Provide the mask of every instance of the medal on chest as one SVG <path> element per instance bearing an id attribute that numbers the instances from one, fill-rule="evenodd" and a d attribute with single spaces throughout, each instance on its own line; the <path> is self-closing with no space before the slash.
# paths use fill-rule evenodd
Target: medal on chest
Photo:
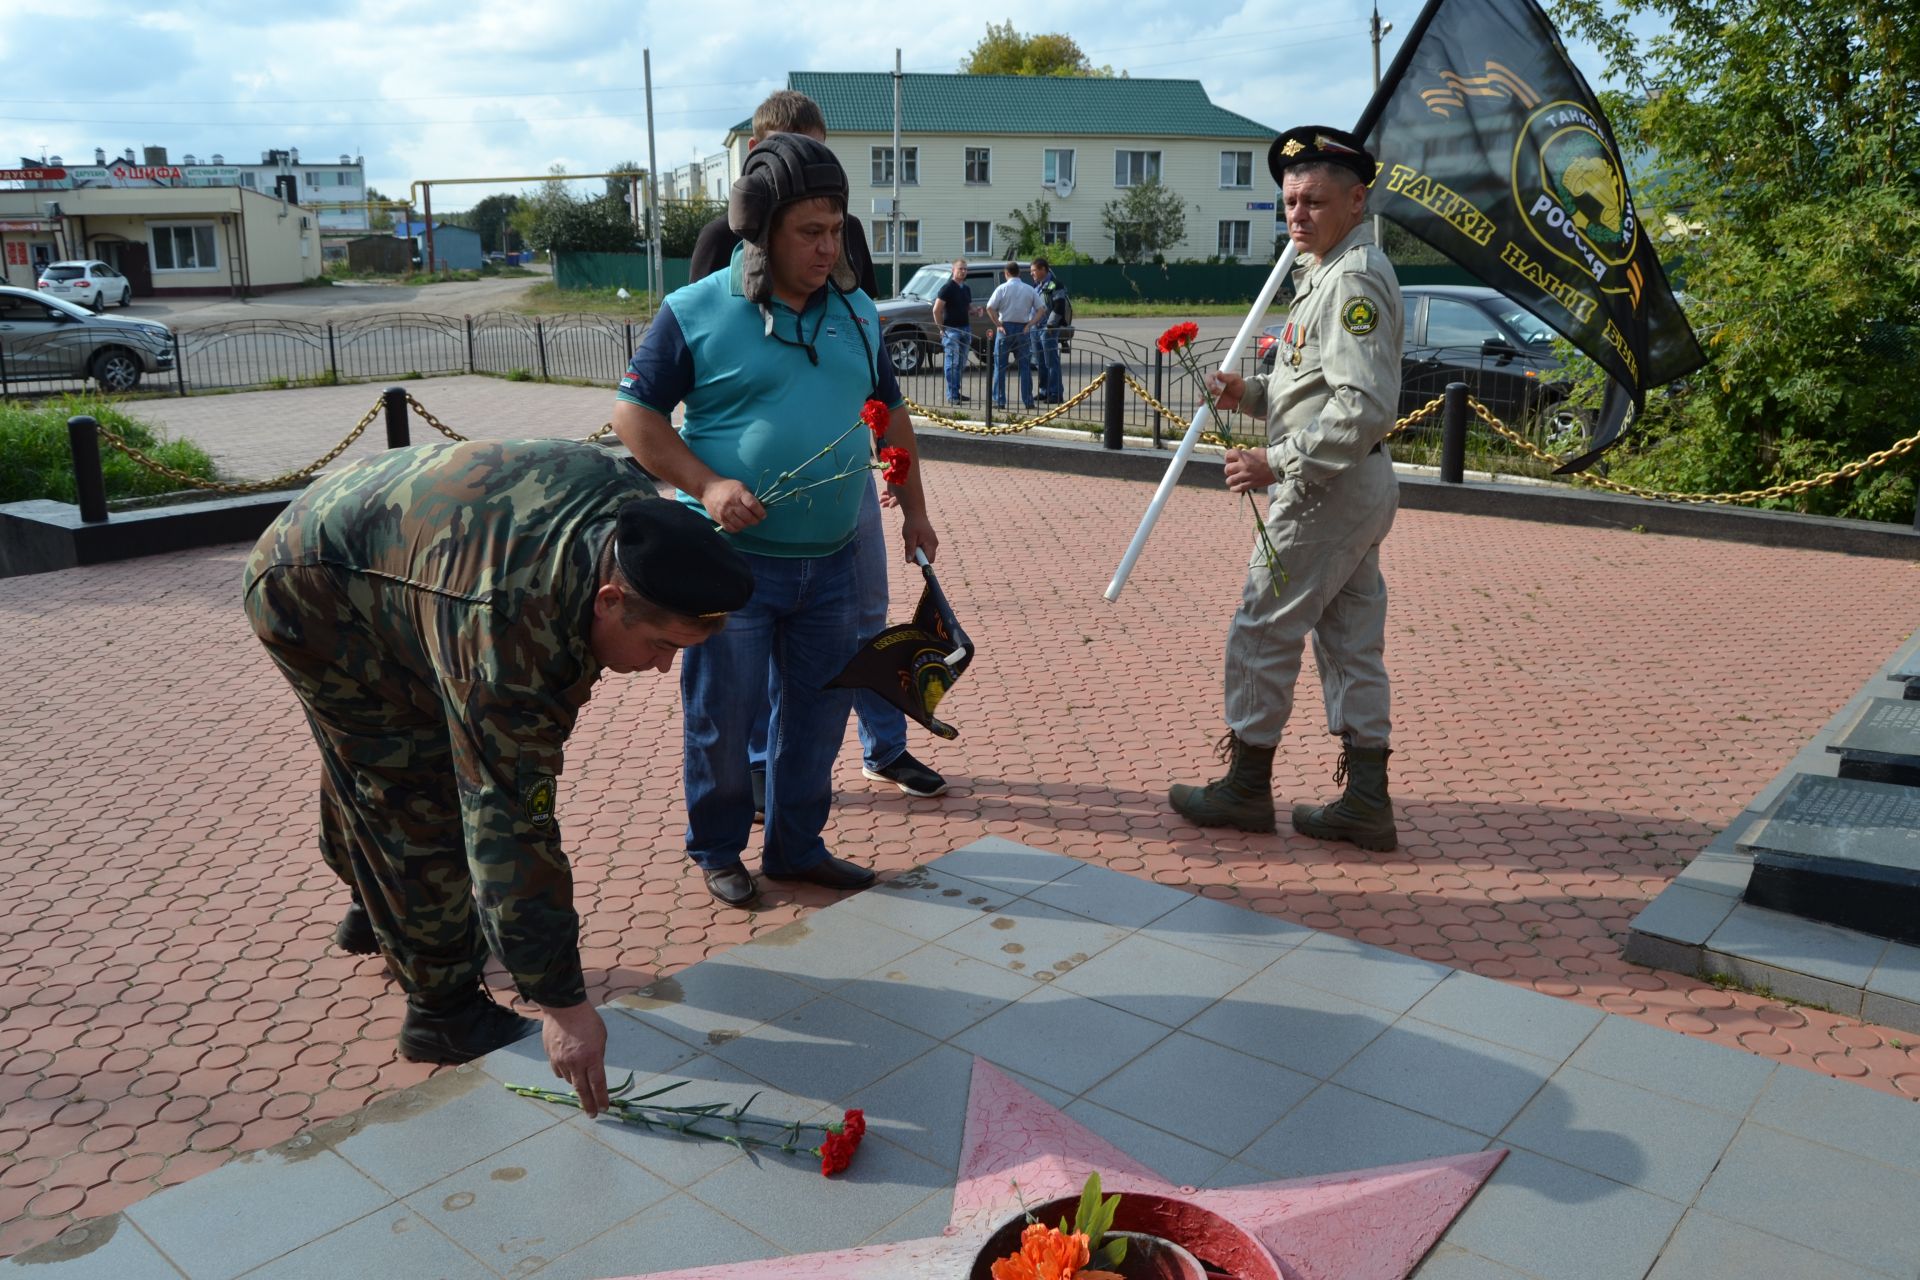
<path id="1" fill-rule="evenodd" d="M 1281 343 L 1287 350 L 1287 363 L 1294 368 L 1298 368 L 1302 360 L 1302 348 L 1304 341 L 1304 327 L 1298 323 L 1290 320 L 1285 327 L 1281 336 Z"/>

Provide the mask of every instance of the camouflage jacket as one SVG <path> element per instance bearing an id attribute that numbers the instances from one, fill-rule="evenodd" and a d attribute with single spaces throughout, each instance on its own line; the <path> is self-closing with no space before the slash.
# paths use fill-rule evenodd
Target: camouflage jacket
<path id="1" fill-rule="evenodd" d="M 624 501 L 654 493 L 636 467 L 599 446 L 561 441 L 441 443 L 392 451 L 324 478 L 302 494 L 262 536 L 244 572 L 247 591 L 275 565 L 335 566 L 345 599 L 315 601 L 315 608 L 345 608 L 392 658 L 382 673 L 343 673 L 349 680 L 417 680 L 436 690 L 445 709 L 468 858 L 484 933 L 525 997 L 561 1007 L 584 1000 L 570 866 L 561 848 L 554 802 L 564 743 L 600 672 L 588 643 L 598 555 Z"/>

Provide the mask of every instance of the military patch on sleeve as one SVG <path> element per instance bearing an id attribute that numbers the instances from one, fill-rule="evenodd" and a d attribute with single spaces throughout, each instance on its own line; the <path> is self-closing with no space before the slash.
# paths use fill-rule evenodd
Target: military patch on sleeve
<path id="1" fill-rule="evenodd" d="M 1375 303 L 1364 297 L 1357 297 L 1346 304 L 1342 311 L 1342 322 L 1347 331 L 1355 335 L 1363 336 L 1372 332 L 1377 326 L 1379 319 L 1379 310 Z"/>
<path id="2" fill-rule="evenodd" d="M 525 788 L 524 805 L 529 822 L 536 827 L 547 827 L 553 822 L 556 791 L 555 778 L 550 775 L 542 775 L 534 778 Z"/>

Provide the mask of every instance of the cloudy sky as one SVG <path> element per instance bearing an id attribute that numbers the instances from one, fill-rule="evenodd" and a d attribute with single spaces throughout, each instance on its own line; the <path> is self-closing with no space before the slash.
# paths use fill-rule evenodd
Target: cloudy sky
<path id="1" fill-rule="evenodd" d="M 1199 79 L 1216 103 L 1278 129 L 1304 121 L 1349 125 L 1370 96 L 1372 67 L 1367 0 L 1332 0 L 1312 8 L 1266 0 L 1187 6 L 1119 0 L 1078 0 L 961 17 L 956 6 L 829 1 L 811 6 L 746 0 L 727 6 L 657 0 L 394 0 L 228 1 L 129 5 L 123 0 L 0 0 L 0 155 L 91 163 L 95 151 L 164 146 L 175 164 L 184 155 L 254 161 L 267 148 L 298 147 L 309 161 L 362 154 L 372 186 L 399 196 L 414 179 L 538 175 L 557 163 L 578 174 L 647 158 L 642 50 L 651 49 L 656 153 L 662 172 L 717 149 L 726 131 L 792 71 L 889 71 L 898 47 L 907 72 L 952 72 L 983 35 L 986 23 L 1011 17 L 1021 32 L 1062 31 L 1074 37 L 1092 60 L 1142 77 Z M 1396 27 L 1382 48 L 1383 67 L 1417 13 L 1419 0 L 1380 0 L 1381 16 Z M 526 183 L 441 189 L 436 209 L 462 209 L 491 190 L 522 190 Z M 1574 49 L 1584 71 L 1597 80 L 1598 60 Z"/>

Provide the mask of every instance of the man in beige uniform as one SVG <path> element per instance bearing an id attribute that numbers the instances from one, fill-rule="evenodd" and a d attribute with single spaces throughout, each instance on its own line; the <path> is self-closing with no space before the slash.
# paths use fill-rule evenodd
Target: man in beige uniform
<path id="1" fill-rule="evenodd" d="M 1346 781 L 1345 794 L 1329 805 L 1294 807 L 1292 825 L 1302 834 L 1386 851 L 1396 847 L 1396 827 L 1387 788 L 1389 685 L 1383 659 L 1387 599 L 1378 552 L 1397 512 L 1397 482 L 1383 440 L 1393 425 L 1401 377 L 1402 300 L 1392 266 L 1375 241 L 1364 209 L 1376 162 L 1349 133 L 1310 125 L 1283 133 L 1270 150 L 1269 165 L 1282 188 L 1290 236 L 1300 251 L 1293 301 L 1271 373 L 1246 379 L 1224 371 L 1209 377 L 1220 409 L 1266 416 L 1269 447 L 1226 454 L 1226 480 L 1233 492 L 1272 486 L 1267 528 L 1286 578 L 1277 583 L 1257 545 L 1226 645 L 1227 775 L 1206 786 L 1174 785 L 1170 800 L 1194 824 L 1267 832 L 1276 828 L 1271 782 L 1272 758 L 1289 719 L 1305 639 L 1313 634 L 1330 730 L 1344 739 L 1336 782 Z"/>

